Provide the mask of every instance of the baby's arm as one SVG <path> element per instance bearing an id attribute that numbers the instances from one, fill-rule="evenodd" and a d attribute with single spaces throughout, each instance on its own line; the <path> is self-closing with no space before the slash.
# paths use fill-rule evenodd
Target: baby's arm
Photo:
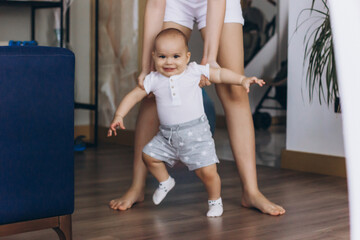
<path id="1" fill-rule="evenodd" d="M 255 77 L 247 77 L 243 75 L 238 74 L 230 70 L 223 68 L 214 68 L 210 67 L 210 78 L 209 80 L 214 83 L 219 83 L 228 84 L 239 85 L 243 86 L 246 90 L 248 93 L 250 85 L 255 83 L 259 85 L 260 86 L 262 86 L 266 83 L 261 79 L 259 79 Z"/>
<path id="2" fill-rule="evenodd" d="M 142 100 L 147 94 L 146 91 L 137 86 L 130 92 L 126 95 L 120 103 L 115 113 L 115 115 L 109 128 L 107 136 L 109 137 L 113 135 L 112 134 L 113 132 L 115 136 L 117 135 L 116 128 L 119 127 L 122 129 L 126 129 L 123 123 L 123 119 L 129 111 L 133 108 L 135 104 Z"/>

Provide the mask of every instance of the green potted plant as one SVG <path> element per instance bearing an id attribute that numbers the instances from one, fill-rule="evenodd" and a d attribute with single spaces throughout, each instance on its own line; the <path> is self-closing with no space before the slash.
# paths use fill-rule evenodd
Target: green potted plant
<path id="1" fill-rule="evenodd" d="M 306 34 L 304 39 L 305 47 L 304 66 L 307 60 L 309 64 L 307 70 L 306 79 L 309 95 L 310 103 L 312 100 L 315 92 L 317 92 L 320 105 L 324 99 L 328 106 L 335 101 L 335 111 L 339 112 L 339 93 L 336 70 L 333 44 L 329 10 L 327 4 L 327 0 L 312 0 L 311 8 L 304 9 L 299 15 L 299 18 L 303 12 L 310 11 L 310 14 L 317 12 L 320 18 L 321 24 L 314 29 L 310 27 Z M 324 10 L 314 9 L 315 1 L 321 1 L 324 6 Z M 297 24 L 297 28 L 307 20 L 306 20 L 300 24 Z"/>

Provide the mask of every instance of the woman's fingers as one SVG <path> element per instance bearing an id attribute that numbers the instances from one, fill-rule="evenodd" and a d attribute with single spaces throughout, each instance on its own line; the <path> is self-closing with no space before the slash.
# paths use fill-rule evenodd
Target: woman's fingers
<path id="1" fill-rule="evenodd" d="M 145 72 L 141 72 L 137 79 L 138 82 L 138 86 L 142 89 L 144 90 L 144 80 L 147 74 Z"/>
<path id="2" fill-rule="evenodd" d="M 140 78 L 139 76 L 138 81 L 138 86 L 142 89 L 144 90 L 144 84 L 143 86 L 144 78 Z"/>
<path id="3" fill-rule="evenodd" d="M 201 78 L 199 83 L 199 87 L 202 87 L 200 88 L 211 85 L 211 83 L 207 77 L 203 75 L 201 75 Z"/>
<path id="4" fill-rule="evenodd" d="M 201 75 L 201 78 L 199 83 L 199 87 L 203 88 L 204 87 L 206 86 L 205 78 L 207 78 L 203 75 Z"/>

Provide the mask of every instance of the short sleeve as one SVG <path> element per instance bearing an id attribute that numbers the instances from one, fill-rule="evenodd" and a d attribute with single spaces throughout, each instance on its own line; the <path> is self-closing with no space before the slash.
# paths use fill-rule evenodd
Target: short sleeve
<path id="1" fill-rule="evenodd" d="M 193 71 L 199 74 L 200 76 L 203 75 L 209 79 L 210 79 L 210 68 L 209 64 L 204 65 L 200 65 L 195 62 L 193 62 L 189 64 L 189 66 L 191 69 Z"/>
<path id="2" fill-rule="evenodd" d="M 144 88 L 147 94 L 148 94 L 153 91 L 154 85 L 154 78 L 155 80 L 154 76 L 155 74 L 156 73 L 152 72 L 150 73 L 145 77 L 144 81 L 143 85 L 144 83 Z"/>
<path id="3" fill-rule="evenodd" d="M 202 75 L 206 76 L 210 81 L 210 68 L 209 64 L 204 65 L 206 66 L 202 65 L 197 65 Z"/>

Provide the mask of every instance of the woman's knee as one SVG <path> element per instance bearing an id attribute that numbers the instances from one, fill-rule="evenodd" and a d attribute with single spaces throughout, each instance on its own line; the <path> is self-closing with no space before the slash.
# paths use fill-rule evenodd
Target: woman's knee
<path id="1" fill-rule="evenodd" d="M 245 89 L 241 86 L 230 85 L 226 85 L 222 84 L 223 85 L 217 85 L 216 87 L 216 91 L 220 99 L 223 103 L 226 102 L 230 101 L 233 102 L 243 102 L 247 103 L 248 101 L 248 94 L 247 94 Z"/>

